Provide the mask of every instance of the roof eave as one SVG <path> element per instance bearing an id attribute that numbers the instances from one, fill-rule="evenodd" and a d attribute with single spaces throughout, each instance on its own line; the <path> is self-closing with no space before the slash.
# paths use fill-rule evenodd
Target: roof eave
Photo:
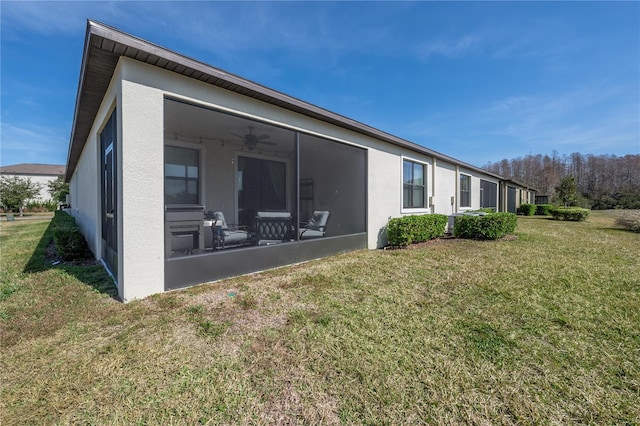
<path id="1" fill-rule="evenodd" d="M 67 160 L 67 170 L 65 180 L 69 181 L 72 176 L 105 92 L 99 94 L 102 99 L 91 99 L 98 94 L 89 95 L 85 93 L 88 73 L 93 69 L 92 58 L 93 49 L 98 49 L 108 55 L 125 56 L 144 62 L 247 96 L 359 133 L 475 171 L 499 179 L 504 179 L 500 176 L 425 147 L 392 135 L 357 121 L 290 96 L 177 53 L 93 20 L 88 20 L 72 128 Z M 115 67 L 113 63 L 113 68 L 108 71 L 102 70 L 98 73 L 104 83 L 105 79 L 111 80 Z M 103 75 L 106 71 L 111 75 Z M 86 118 L 80 118 L 82 113 Z"/>

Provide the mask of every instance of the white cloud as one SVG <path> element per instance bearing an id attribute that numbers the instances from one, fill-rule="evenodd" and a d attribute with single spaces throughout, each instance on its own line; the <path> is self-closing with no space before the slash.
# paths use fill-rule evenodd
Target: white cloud
<path id="1" fill-rule="evenodd" d="M 640 107 L 635 96 L 630 96 L 628 87 L 602 85 L 556 93 L 517 95 L 491 101 L 484 109 L 471 106 L 461 107 L 457 105 L 453 108 L 414 117 L 412 123 L 403 129 L 409 139 L 428 147 L 470 162 L 479 166 L 489 161 L 497 161 L 503 158 L 512 158 L 530 153 L 550 153 L 554 150 L 564 153 L 579 152 L 585 154 L 609 154 L 624 155 L 628 153 L 640 153 Z"/>
<path id="2" fill-rule="evenodd" d="M 3 34 L 18 35 L 28 35 L 32 33 L 47 35 L 55 35 L 76 36 L 83 33 L 88 15 L 89 10 L 108 10 L 108 3 L 55 1 L 48 2 L 34 1 L 11 1 L 2 3 L 2 16 Z"/>
<path id="3" fill-rule="evenodd" d="M 483 37 L 479 34 L 467 34 L 465 35 L 452 37 L 448 39 L 438 39 L 422 42 L 416 49 L 417 56 L 421 59 L 427 59 L 433 56 L 442 56 L 450 58 L 461 56 L 480 49 L 484 42 Z"/>
<path id="4" fill-rule="evenodd" d="M 528 137 L 533 134 L 539 133 L 547 128 L 553 128 L 563 122 L 573 123 L 577 122 L 589 126 L 593 126 L 597 123 L 619 122 L 618 118 L 621 114 L 625 116 L 638 111 L 638 105 L 634 105 L 633 100 L 627 100 L 628 88 L 620 86 L 592 86 L 579 88 L 572 91 L 531 95 L 515 96 L 495 101 L 487 108 L 479 113 L 479 118 L 488 122 L 506 124 L 498 133 Z"/>

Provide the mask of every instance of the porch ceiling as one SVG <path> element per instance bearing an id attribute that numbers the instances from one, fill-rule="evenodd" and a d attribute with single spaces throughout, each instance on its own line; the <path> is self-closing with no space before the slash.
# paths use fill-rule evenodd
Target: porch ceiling
<path id="1" fill-rule="evenodd" d="M 71 178 L 119 59 L 124 56 L 226 89 L 283 108 L 353 131 L 456 164 L 497 178 L 501 177 L 432 150 L 389 134 L 351 119 L 226 72 L 123 32 L 98 22 L 88 20 L 84 52 L 82 63 L 70 142 L 67 159 L 66 180 Z"/>
<path id="2" fill-rule="evenodd" d="M 294 132 L 287 129 L 248 120 L 244 118 L 217 112 L 208 109 L 167 98 L 165 102 L 165 140 L 180 140 L 184 142 L 198 142 L 212 147 L 217 144 L 236 146 L 239 151 L 246 149 L 255 153 L 278 153 L 282 154 L 293 152 Z M 260 145 L 254 148 L 248 149 L 238 135 L 246 135 L 249 131 L 249 125 L 256 136 L 267 135 L 266 145 Z"/>

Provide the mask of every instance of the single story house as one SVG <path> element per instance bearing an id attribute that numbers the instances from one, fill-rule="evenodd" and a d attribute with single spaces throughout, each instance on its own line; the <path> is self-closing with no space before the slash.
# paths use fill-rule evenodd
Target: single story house
<path id="1" fill-rule="evenodd" d="M 52 200 L 51 194 L 49 193 L 48 186 L 49 183 L 56 180 L 60 177 L 65 175 L 65 165 L 60 165 L 25 163 L 5 166 L 0 167 L 0 176 L 9 178 L 18 177 L 22 179 L 29 179 L 32 183 L 36 183 L 40 185 L 40 192 L 32 201 L 47 201 Z"/>
<path id="2" fill-rule="evenodd" d="M 536 190 L 520 182 L 509 179 L 503 179 L 501 186 L 503 192 L 501 197 L 502 203 L 498 211 L 508 211 L 506 212 L 516 213 L 521 204 L 535 204 L 536 198 Z"/>
<path id="3" fill-rule="evenodd" d="M 184 56 L 95 21 L 88 21 L 65 178 L 70 184 L 70 209 L 95 255 L 112 274 L 123 302 L 160 292 L 348 251 L 385 246 L 385 226 L 390 218 L 408 214 L 451 213 L 482 208 L 503 209 L 509 192 L 502 177 Z"/>

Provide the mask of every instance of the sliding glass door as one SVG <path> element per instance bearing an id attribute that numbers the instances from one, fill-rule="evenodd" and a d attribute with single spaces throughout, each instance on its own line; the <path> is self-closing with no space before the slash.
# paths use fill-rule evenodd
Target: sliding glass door
<path id="1" fill-rule="evenodd" d="M 282 161 L 238 155 L 237 160 L 237 186 L 238 224 L 250 227 L 258 212 L 268 212 L 287 211 L 287 163 Z"/>

